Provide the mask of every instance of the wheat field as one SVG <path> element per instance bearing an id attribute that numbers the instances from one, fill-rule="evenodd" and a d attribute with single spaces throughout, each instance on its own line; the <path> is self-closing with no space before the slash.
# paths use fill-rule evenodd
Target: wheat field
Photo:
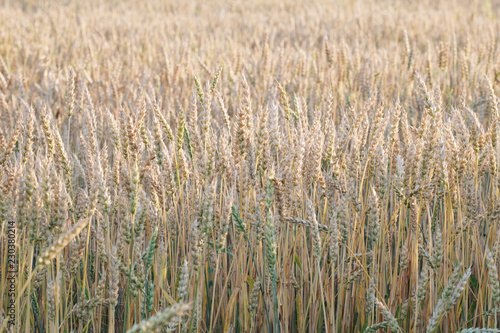
<path id="1" fill-rule="evenodd" d="M 500 67 L 500 4 L 496 1 L 313 0 L 152 1 L 0 0 L 0 332 L 311 332 L 500 332 L 500 170 L 499 113 Z"/>

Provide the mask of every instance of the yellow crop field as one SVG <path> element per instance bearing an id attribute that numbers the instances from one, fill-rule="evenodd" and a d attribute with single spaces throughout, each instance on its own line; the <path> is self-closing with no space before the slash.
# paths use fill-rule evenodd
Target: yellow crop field
<path id="1" fill-rule="evenodd" d="M 500 5 L 499 1 L 296 0 L 173 1 L 93 0 L 0 0 L 0 332 L 179 332 L 186 333 L 209 332 L 430 332 L 500 333 L 500 168 L 500 114 L 499 110 L 500 70 Z"/>

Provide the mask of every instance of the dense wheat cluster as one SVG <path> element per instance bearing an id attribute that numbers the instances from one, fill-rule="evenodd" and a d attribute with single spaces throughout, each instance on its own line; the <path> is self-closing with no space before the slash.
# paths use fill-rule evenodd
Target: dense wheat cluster
<path id="1" fill-rule="evenodd" d="M 16 1 L 0 0 L 0 332 L 32 332 L 500 332 L 500 173 L 499 108 L 497 94 L 500 82 L 498 5 L 489 1 L 421 1 L 242 1 Z"/>

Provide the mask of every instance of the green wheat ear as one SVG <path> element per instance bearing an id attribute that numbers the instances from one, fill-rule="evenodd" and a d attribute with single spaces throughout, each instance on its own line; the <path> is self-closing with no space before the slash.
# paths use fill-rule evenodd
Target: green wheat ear
<path id="1" fill-rule="evenodd" d="M 243 221 L 240 216 L 239 212 L 236 206 L 232 206 L 232 209 L 231 214 L 234 220 L 236 227 L 239 232 L 243 233 L 245 239 L 248 239 L 248 235 L 247 234 L 245 225 Z"/>

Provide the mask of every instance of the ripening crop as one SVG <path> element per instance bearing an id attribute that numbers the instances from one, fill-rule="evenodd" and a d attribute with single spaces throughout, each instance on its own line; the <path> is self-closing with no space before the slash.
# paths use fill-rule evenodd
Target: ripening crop
<path id="1" fill-rule="evenodd" d="M 499 110 L 500 70 L 500 6 L 496 1 L 296 0 L 245 1 L 103 0 L 0 0 L 0 332 L 215 332 L 430 332 L 500 332 L 500 169 L 500 114 Z"/>

